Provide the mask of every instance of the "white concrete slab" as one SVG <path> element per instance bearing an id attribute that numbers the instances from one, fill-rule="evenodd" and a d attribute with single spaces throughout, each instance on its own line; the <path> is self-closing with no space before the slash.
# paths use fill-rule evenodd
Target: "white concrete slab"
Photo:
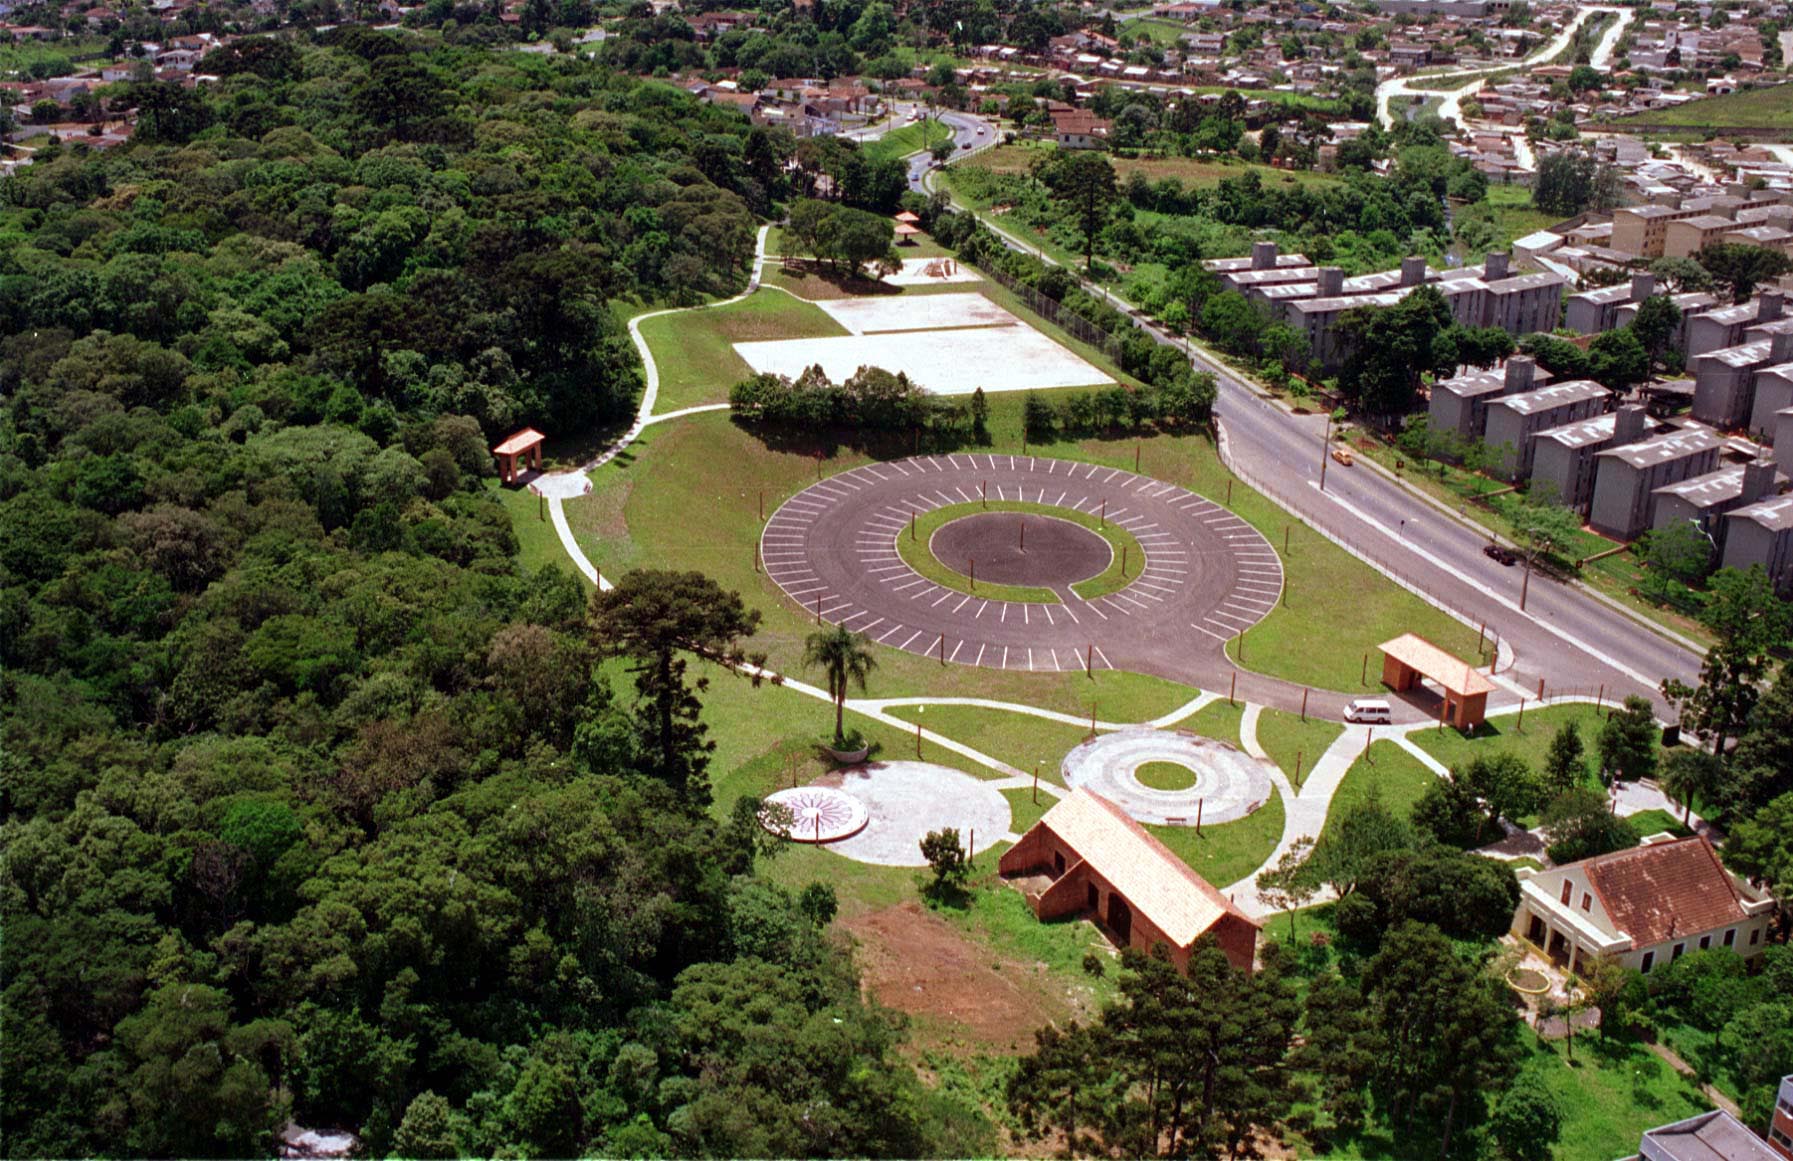
<path id="1" fill-rule="evenodd" d="M 953 258 L 905 258 L 902 269 L 899 273 L 885 275 L 883 281 L 895 286 L 928 285 L 975 282 L 983 280 L 976 272 L 961 265 Z"/>
<path id="2" fill-rule="evenodd" d="M 817 306 L 854 334 L 868 334 L 919 331 L 953 328 L 1020 325 L 1020 320 L 982 294 L 972 292 L 930 295 L 869 297 L 816 301 Z"/>
<path id="3" fill-rule="evenodd" d="M 849 377 L 864 365 L 904 374 L 929 392 L 945 395 L 969 394 L 980 387 L 989 392 L 1110 384 L 1114 380 L 1086 361 L 1029 326 L 1016 326 L 975 329 L 913 332 L 737 343 L 735 349 L 754 371 L 797 377 L 811 365 L 820 364 L 831 379 L 838 381 Z"/>

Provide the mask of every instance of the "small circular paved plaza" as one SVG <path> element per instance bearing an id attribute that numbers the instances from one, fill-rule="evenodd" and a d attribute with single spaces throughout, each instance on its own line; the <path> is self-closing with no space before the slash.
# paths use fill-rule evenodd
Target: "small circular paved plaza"
<path id="1" fill-rule="evenodd" d="M 1284 582 L 1280 560 L 1262 535 L 1242 518 L 1197 493 L 1125 470 L 1056 459 L 979 453 L 925 456 L 866 465 L 819 481 L 787 500 L 768 520 L 760 541 L 764 567 L 773 581 L 811 617 L 860 632 L 881 644 L 955 664 L 1038 671 L 1122 669 L 1174 677 L 1190 672 L 1192 655 L 1216 656 L 1225 641 L 1256 623 L 1274 608 Z M 912 521 L 938 509 L 1006 502 L 1066 510 L 1066 517 L 970 512 L 941 526 L 928 540 L 932 556 L 950 570 L 976 558 L 976 580 L 1050 589 L 1057 601 L 996 601 L 922 576 L 899 555 L 898 536 L 908 536 Z M 1125 530 L 1147 559 L 1131 562 L 1123 587 L 1086 600 L 1070 586 L 1111 566 L 1111 544 L 1087 527 L 1090 517 Z"/>
<path id="2" fill-rule="evenodd" d="M 1247 816 L 1267 802 L 1274 789 L 1267 764 L 1226 743 L 1186 732 L 1141 728 L 1116 731 L 1087 741 L 1068 752 L 1060 770 L 1068 787 L 1088 789 L 1112 801 L 1138 821 L 1163 825 L 1190 825 L 1233 821 Z M 1166 766 L 1187 771 L 1188 777 L 1175 789 L 1150 786 L 1141 777 L 1143 767 Z"/>

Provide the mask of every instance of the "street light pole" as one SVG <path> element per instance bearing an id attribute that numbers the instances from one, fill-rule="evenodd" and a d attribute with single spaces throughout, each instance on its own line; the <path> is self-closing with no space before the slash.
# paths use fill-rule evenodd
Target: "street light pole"
<path id="1" fill-rule="evenodd" d="M 1319 488 L 1323 491 L 1325 483 L 1330 444 L 1330 434 L 1332 423 L 1332 416 L 1329 411 L 1327 418 L 1326 434 L 1323 438 L 1322 453 L 1320 464 Z"/>

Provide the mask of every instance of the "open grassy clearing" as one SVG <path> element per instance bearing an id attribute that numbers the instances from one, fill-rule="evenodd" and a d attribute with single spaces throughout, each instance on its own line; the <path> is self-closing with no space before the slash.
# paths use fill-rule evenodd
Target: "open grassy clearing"
<path id="1" fill-rule="evenodd" d="M 1319 756 L 1325 752 L 1345 729 L 1341 724 L 1322 720 L 1311 716 L 1304 722 L 1298 714 L 1266 708 L 1260 715 L 1257 728 L 1257 740 L 1269 756 L 1299 788 L 1299 783 L 1313 767 Z"/>
<path id="2" fill-rule="evenodd" d="M 1331 542 L 1255 495 L 1234 506 L 1238 514 L 1259 528 L 1274 548 L 1283 549 L 1283 528 L 1289 527 L 1288 550 L 1283 555 L 1285 591 L 1280 602 L 1262 622 L 1246 631 L 1242 648 L 1237 636 L 1226 645 L 1227 654 L 1245 668 L 1315 687 L 1352 692 L 1380 687 L 1376 646 L 1404 632 L 1414 632 L 1459 657 L 1488 658 L 1478 650 L 1475 630 L 1391 582 Z M 1358 569 L 1374 578 L 1366 582 L 1346 578 Z"/>
<path id="3" fill-rule="evenodd" d="M 886 712 L 905 721 L 917 723 L 929 731 L 968 746 L 1024 772 L 1033 772 L 1037 765 L 1041 781 L 1063 787 L 1060 766 L 1065 754 L 1088 738 L 1088 728 L 1009 711 L 962 705 L 896 706 Z M 986 769 L 981 775 L 991 778 L 1002 776 Z"/>
<path id="4" fill-rule="evenodd" d="M 1275 849 L 1282 836 L 1285 819 L 1285 807 L 1280 792 L 1273 790 L 1270 799 L 1258 810 L 1245 818 L 1223 824 L 1203 826 L 1199 832 L 1193 826 L 1146 826 L 1148 830 L 1211 884 L 1223 889 L 1254 872 Z"/>
<path id="5" fill-rule="evenodd" d="M 1195 715 L 1178 724 L 1177 728 L 1187 730 L 1237 747 L 1241 745 L 1241 726 L 1245 707 L 1243 702 L 1231 702 L 1221 699 L 1210 703 Z"/>
<path id="6" fill-rule="evenodd" d="M 1635 120 L 1653 125 L 1683 126 L 1694 129 L 1756 128 L 1793 130 L 1793 83 L 1782 84 L 1715 97 L 1707 97 L 1668 109 L 1653 110 L 1637 115 Z M 1616 124 L 1625 125 L 1623 118 Z"/>
<path id="7" fill-rule="evenodd" d="M 877 139 L 864 142 L 860 148 L 866 156 L 875 160 L 898 159 L 919 151 L 928 149 L 942 141 L 951 139 L 951 130 L 935 119 L 929 118 L 922 121 L 906 124 L 887 132 Z"/>
<path id="8" fill-rule="evenodd" d="M 654 354 L 661 381 L 655 410 L 662 413 L 700 404 L 726 402 L 731 387 L 754 373 L 733 349 L 734 342 L 774 339 L 840 336 L 849 332 L 821 310 L 787 293 L 762 289 L 742 301 L 726 306 L 662 316 L 642 322 L 640 330 Z"/>
<path id="9" fill-rule="evenodd" d="M 1595 761 L 1597 738 L 1611 707 L 1603 710 L 1591 704 L 1572 704 L 1525 711 L 1522 730 L 1517 715 L 1504 715 L 1490 719 L 1469 736 L 1451 727 L 1419 730 L 1410 735 L 1412 741 L 1447 767 L 1454 768 L 1480 757 L 1503 751 L 1516 754 L 1535 770 L 1541 770 L 1550 744 L 1557 731 L 1571 721 L 1578 726 L 1589 766 Z"/>
<path id="10" fill-rule="evenodd" d="M 487 489 L 509 513 L 513 530 L 519 544 L 519 562 L 527 571 L 535 571 L 545 567 L 556 567 L 584 582 L 585 578 L 568 557 L 547 515 L 543 499 L 521 487 L 505 488 L 494 478 L 485 482 Z"/>
<path id="11" fill-rule="evenodd" d="M 1353 806 L 1376 794 L 1396 817 L 1407 819 L 1413 806 L 1435 780 L 1435 776 L 1424 764 L 1393 742 L 1382 740 L 1372 743 L 1367 754 L 1359 756 L 1349 769 L 1330 802 L 1327 826 Z"/>
<path id="12" fill-rule="evenodd" d="M 1073 509 L 1019 501 L 998 501 L 991 503 L 949 505 L 917 516 L 911 530 L 896 534 L 898 554 L 916 572 L 943 587 L 992 600 L 1059 603 L 1058 593 L 1047 587 L 989 584 L 977 587 L 975 579 L 946 565 L 931 551 L 931 538 L 941 527 L 955 520 L 985 512 L 1017 512 L 1076 523 L 1101 537 L 1110 545 L 1112 561 L 1100 574 L 1069 586 L 1073 592 L 1087 601 L 1125 588 L 1138 574 L 1146 558 L 1136 539 L 1122 527 Z"/>
<path id="13" fill-rule="evenodd" d="M 1473 217 L 1485 218 L 1493 229 L 1492 249 L 1507 249 L 1518 239 L 1547 228 L 1561 220 L 1558 216 L 1533 208 L 1529 189 L 1520 186 L 1494 185 L 1489 187 L 1484 202 L 1464 207 L 1458 211 L 1460 220 Z M 1475 255 L 1465 255 L 1465 261 L 1478 261 Z"/>
<path id="14" fill-rule="evenodd" d="M 1650 809 L 1630 815 L 1628 819 L 1636 829 L 1640 838 L 1659 833 L 1666 833 L 1679 837 L 1685 837 L 1694 833 L 1681 822 L 1681 816 L 1661 809 Z"/>

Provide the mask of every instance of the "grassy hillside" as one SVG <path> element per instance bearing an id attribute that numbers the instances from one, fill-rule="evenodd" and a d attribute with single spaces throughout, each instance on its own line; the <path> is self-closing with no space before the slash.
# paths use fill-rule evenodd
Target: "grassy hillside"
<path id="1" fill-rule="evenodd" d="M 1793 136 L 1793 83 L 1783 83 L 1771 87 L 1744 91 L 1725 96 L 1705 98 L 1674 108 L 1647 112 L 1635 118 L 1653 125 L 1669 125 L 1700 129 L 1746 128 L 1751 129 L 1784 129 Z"/>

